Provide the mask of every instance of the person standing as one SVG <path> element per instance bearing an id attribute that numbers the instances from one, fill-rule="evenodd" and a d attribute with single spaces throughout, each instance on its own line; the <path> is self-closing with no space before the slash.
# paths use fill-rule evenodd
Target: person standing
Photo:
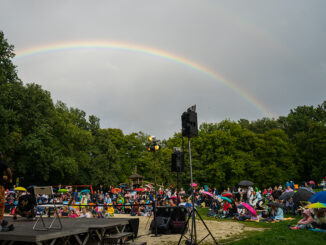
<path id="1" fill-rule="evenodd" d="M 5 183 L 5 179 L 1 176 L 0 177 L 0 221 L 2 230 L 5 230 L 4 227 L 6 225 L 3 220 L 3 218 L 5 207 L 5 186 L 4 188 Z M 0 153 L 0 172 L 2 176 L 4 171 L 5 171 L 7 175 L 7 177 L 6 182 L 11 183 L 12 183 L 12 174 L 10 169 L 6 162 L 3 160 L 3 156 L 1 152 Z M 10 230 L 14 228 L 13 227 L 11 224 L 10 229 Z"/>

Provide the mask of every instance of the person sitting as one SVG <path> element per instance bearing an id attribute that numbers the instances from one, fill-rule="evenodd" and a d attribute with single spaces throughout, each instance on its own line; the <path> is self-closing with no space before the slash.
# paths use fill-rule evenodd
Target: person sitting
<path id="1" fill-rule="evenodd" d="M 256 220 L 258 219 L 256 215 L 252 214 L 249 210 L 246 209 L 245 213 L 243 214 L 239 214 L 239 216 L 235 216 L 235 220 L 236 219 L 240 221 L 251 220 Z"/>
<path id="2" fill-rule="evenodd" d="M 83 208 L 82 211 L 81 215 L 78 217 L 83 218 L 91 218 L 92 216 L 90 212 L 88 212 L 86 208 Z"/>
<path id="3" fill-rule="evenodd" d="M 15 210 L 14 214 L 13 219 L 17 219 L 17 215 L 19 215 L 23 217 L 27 217 L 29 219 L 34 219 L 34 218 L 36 215 L 35 209 L 36 205 L 36 200 L 34 196 L 30 194 L 25 194 L 27 195 L 23 195 L 19 196 L 18 200 L 18 204 Z"/>
<path id="4" fill-rule="evenodd" d="M 326 230 L 326 216 L 325 209 L 321 208 L 320 209 L 316 209 L 315 215 L 315 219 L 314 220 L 311 224 L 313 228 L 317 229 L 321 229 Z"/>
<path id="5" fill-rule="evenodd" d="M 59 214 L 59 217 L 68 217 L 69 213 L 68 207 L 67 206 L 63 206 L 63 207 Z"/>
<path id="6" fill-rule="evenodd" d="M 312 227 L 311 223 L 314 221 L 314 220 L 311 215 L 311 213 L 309 209 L 305 209 L 302 214 L 303 214 L 303 219 L 302 219 L 298 222 L 296 226 L 292 226 L 288 227 L 292 230 L 301 229 L 308 229 Z"/>

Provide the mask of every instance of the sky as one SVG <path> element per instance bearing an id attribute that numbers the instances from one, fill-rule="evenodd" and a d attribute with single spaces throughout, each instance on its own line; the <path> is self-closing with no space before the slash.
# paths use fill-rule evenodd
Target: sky
<path id="1" fill-rule="evenodd" d="M 326 82 L 326 1 L 284 0 L 265 1 L 261 0 L 232 1 L 202 0 L 129 0 L 93 0 L 31 0 L 27 1 L 13 0 L 0 0 L 0 27 L 9 43 L 14 45 L 16 56 L 13 60 L 19 76 L 24 83 L 37 83 L 50 92 L 54 101 L 63 101 L 69 107 L 76 107 L 100 118 L 101 128 L 121 128 L 125 134 L 141 131 L 161 139 L 170 137 L 181 130 L 181 114 L 189 107 L 196 104 L 199 124 L 204 122 L 217 123 L 225 119 L 236 121 L 242 118 L 250 120 L 287 115 L 291 109 L 301 105 L 319 105 L 325 100 Z"/>

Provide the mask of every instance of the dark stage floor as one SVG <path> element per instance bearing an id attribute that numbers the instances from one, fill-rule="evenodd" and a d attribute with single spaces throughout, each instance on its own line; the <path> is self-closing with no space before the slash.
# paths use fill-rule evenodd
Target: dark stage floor
<path id="1" fill-rule="evenodd" d="M 83 218 L 62 218 L 61 221 L 63 227 L 62 230 L 38 231 L 34 231 L 33 228 L 35 221 L 28 221 L 24 218 L 19 218 L 15 221 L 10 217 L 4 217 L 10 224 L 14 224 L 15 228 L 13 231 L 7 232 L 0 232 L 0 240 L 5 241 L 11 241 L 30 242 L 39 244 L 43 244 L 43 242 L 61 238 L 66 237 L 72 237 L 81 236 L 82 238 L 86 236 L 86 234 L 97 233 L 97 234 L 102 233 L 103 234 L 111 231 L 115 232 L 120 229 L 120 231 L 124 227 L 130 231 L 134 232 L 136 238 L 138 231 L 139 219 L 117 218 L 101 219 L 93 218 L 89 219 Z M 44 218 L 46 224 L 50 224 L 50 219 Z M 40 221 L 38 225 L 41 225 Z M 56 244 L 55 242 L 52 244 Z"/>

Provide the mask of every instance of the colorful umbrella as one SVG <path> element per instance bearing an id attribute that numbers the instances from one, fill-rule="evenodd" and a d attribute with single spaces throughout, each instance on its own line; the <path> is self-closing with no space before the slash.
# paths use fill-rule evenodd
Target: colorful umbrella
<path id="1" fill-rule="evenodd" d="M 66 189 L 59 189 L 58 192 L 61 193 L 65 193 L 69 191 Z"/>
<path id="2" fill-rule="evenodd" d="M 22 187 L 17 187 L 13 190 L 18 191 L 27 191 L 26 188 Z"/>
<path id="3" fill-rule="evenodd" d="M 211 197 L 213 197 L 213 194 L 209 192 L 205 191 L 202 192 L 202 193 L 207 195 Z"/>
<path id="4" fill-rule="evenodd" d="M 226 197 L 221 197 L 221 199 L 229 202 L 230 203 L 232 203 L 232 200 Z"/>
<path id="5" fill-rule="evenodd" d="M 315 185 L 315 181 L 311 180 L 310 179 L 309 184 Z"/>
<path id="6" fill-rule="evenodd" d="M 135 188 L 137 189 L 133 189 L 138 192 L 142 192 L 146 189 L 140 188 Z"/>
<path id="7" fill-rule="evenodd" d="M 309 200 L 309 202 L 314 203 L 320 202 L 322 203 L 326 203 L 326 191 L 320 191 L 322 192 L 315 193 Z"/>
<path id="8" fill-rule="evenodd" d="M 197 187 L 197 184 L 195 183 L 191 183 L 190 186 Z"/>
<path id="9" fill-rule="evenodd" d="M 225 197 L 232 198 L 233 194 L 232 196 L 232 193 L 228 192 L 224 192 L 223 194 L 222 192 L 222 197 Z"/>
<path id="10" fill-rule="evenodd" d="M 322 203 L 319 202 L 311 204 L 310 205 L 306 207 L 308 208 L 326 208 L 326 203 Z"/>
<path id="11" fill-rule="evenodd" d="M 80 191 L 80 193 L 88 193 L 92 192 L 88 189 L 83 189 L 85 190 Z"/>
<path id="12" fill-rule="evenodd" d="M 121 189 L 117 188 L 113 188 L 115 189 L 112 189 L 111 193 L 112 191 L 112 193 L 121 192 Z"/>
<path id="13" fill-rule="evenodd" d="M 257 214 L 254 208 L 249 205 L 249 204 L 242 202 L 241 205 L 242 205 L 251 213 L 255 216 L 257 216 Z"/>

